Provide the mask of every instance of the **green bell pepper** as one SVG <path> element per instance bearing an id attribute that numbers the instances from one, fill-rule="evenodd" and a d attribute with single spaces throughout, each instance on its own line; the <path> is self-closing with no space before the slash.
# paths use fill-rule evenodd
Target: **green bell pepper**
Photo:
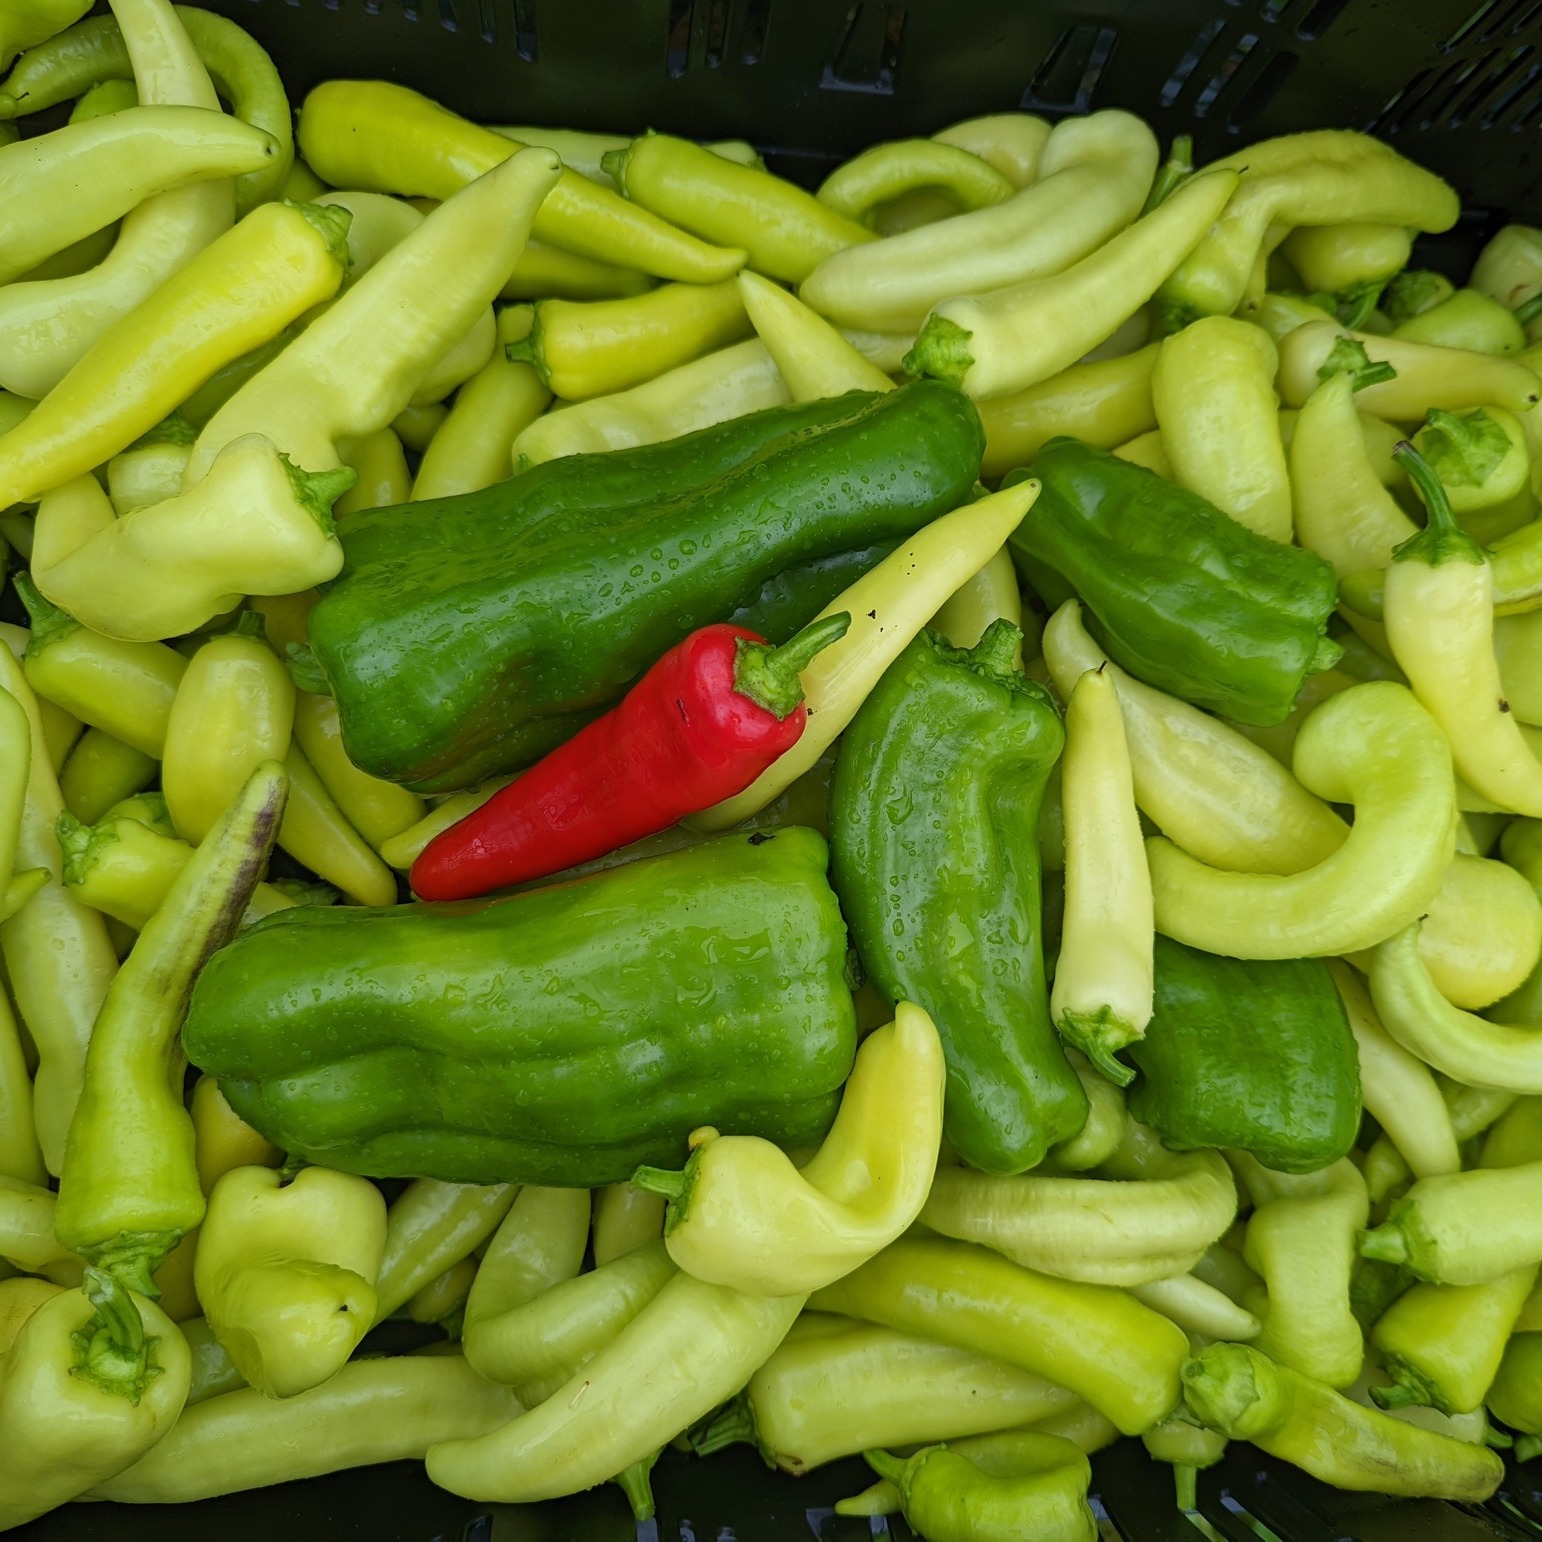
<path id="1" fill-rule="evenodd" d="M 953 389 L 920 382 L 889 393 L 859 393 L 766 411 L 641 450 L 561 457 L 483 491 L 359 515 L 343 531 L 346 567 L 308 618 L 311 646 L 338 703 L 344 746 L 361 769 L 422 791 L 456 789 L 543 755 L 612 701 L 655 659 L 691 631 L 754 598 L 768 579 L 796 565 L 906 535 L 970 499 L 984 439 L 974 408 Z"/>
<path id="2" fill-rule="evenodd" d="M 1155 1006 L 1148 1032 L 1125 1051 L 1143 1073 L 1127 1094 L 1129 1110 L 1174 1149 L 1218 1147 L 1248 1151 L 1265 1166 L 1290 1173 L 1316 1171 L 1347 1155 L 1359 1130 L 1361 1103 L 1357 1051 L 1344 1006 L 1325 964 L 1312 958 L 1283 961 L 1240 960 L 1204 953 L 1158 934 L 1155 943 Z"/>
<path id="3" fill-rule="evenodd" d="M 1009 474 L 1004 486 L 1031 476 L 1042 483 L 1041 497 L 1008 542 L 1017 566 L 1053 608 L 1075 592 L 1096 620 L 1096 635 L 1113 660 L 1141 680 L 1239 722 L 1267 727 L 1286 718 L 1308 674 L 1331 667 L 1343 650 L 1325 634 L 1337 597 L 1332 566 L 1310 552 L 1254 534 L 1202 498 L 1137 465 L 1072 439 L 1051 439 L 1028 468 Z"/>
<path id="4" fill-rule="evenodd" d="M 944 1134 L 966 1161 L 987 1171 L 1011 1175 L 1037 1165 L 1051 1146 L 1076 1135 L 1087 1118 L 1088 1100 L 1051 1024 L 1043 960 L 1037 823 L 1045 787 L 1065 738 L 1049 694 L 1011 664 L 1022 633 L 1008 621 L 996 621 L 973 651 L 955 650 L 929 631 L 916 638 L 882 678 L 845 732 L 832 780 L 831 827 L 834 878 L 861 958 L 878 989 L 892 1001 L 913 1001 L 933 1015 L 948 1060 Z"/>
<path id="5" fill-rule="evenodd" d="M 429 1176 L 457 1182 L 524 1182 L 587 1188 L 629 1177 L 638 1165 L 679 1163 L 689 1131 L 706 1124 L 796 1147 L 816 1142 L 828 1128 L 855 1055 L 855 1014 L 846 981 L 847 942 L 837 902 L 825 879 L 827 844 L 811 829 L 791 828 L 723 838 L 481 907 L 297 908 L 269 917 L 210 960 L 196 987 L 183 1039 L 192 1060 L 215 1073 L 233 1110 L 293 1156 L 369 1176 Z"/>

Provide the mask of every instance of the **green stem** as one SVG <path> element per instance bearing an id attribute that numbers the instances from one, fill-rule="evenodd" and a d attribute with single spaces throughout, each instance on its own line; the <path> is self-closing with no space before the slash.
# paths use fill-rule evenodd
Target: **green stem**
<path id="1" fill-rule="evenodd" d="M 814 621 L 785 643 L 776 647 L 765 644 L 740 640 L 737 647 L 734 675 L 734 689 L 774 715 L 780 722 L 803 705 L 804 696 L 800 675 L 818 654 L 842 638 L 849 630 L 851 619 L 849 612 L 840 612 Z"/>
<path id="2" fill-rule="evenodd" d="M 759 1444 L 752 1412 L 745 1397 L 741 1395 L 725 1405 L 721 1412 L 709 1420 L 697 1431 L 690 1433 L 688 1437 L 691 1449 L 698 1456 L 705 1457 L 733 1444 Z"/>
<path id="3" fill-rule="evenodd" d="M 1062 1037 L 1085 1055 L 1104 1078 L 1123 1089 L 1135 1079 L 1136 1071 L 1117 1059 L 1115 1051 L 1141 1037 L 1105 1006 L 1092 1014 L 1065 1012 L 1057 1026 Z"/>
<path id="4" fill-rule="evenodd" d="M 1461 416 L 1439 409 L 1430 409 L 1420 438 L 1426 459 L 1441 482 L 1476 488 L 1481 488 L 1510 452 L 1511 442 L 1507 433 L 1489 413 L 1480 408 Z"/>
<path id="5" fill-rule="evenodd" d="M 905 374 L 912 376 L 930 376 L 942 379 L 956 386 L 960 385 L 975 361 L 968 348 L 971 332 L 945 317 L 932 315 L 926 322 L 911 349 L 902 359 L 902 368 Z"/>
<path id="6" fill-rule="evenodd" d="M 1142 218 L 1161 205 L 1194 172 L 1192 135 L 1179 135 L 1174 138 L 1167 159 L 1157 173 L 1141 213 Z"/>
<path id="7" fill-rule="evenodd" d="M 1370 1395 L 1378 1407 L 1386 1411 L 1412 1406 L 1427 1406 L 1430 1400 L 1422 1395 L 1419 1388 L 1400 1379 L 1388 1386 L 1371 1387 Z"/>
<path id="8" fill-rule="evenodd" d="M 1174 1480 L 1176 1505 L 1180 1512 L 1192 1515 L 1197 1509 L 1197 1468 L 1189 1464 L 1175 1464 L 1172 1469 Z"/>
<path id="9" fill-rule="evenodd" d="M 324 472 L 308 472 L 294 464 L 287 455 L 280 452 L 280 458 L 288 474 L 296 499 L 316 520 L 325 534 L 332 535 L 334 531 L 332 507 L 338 498 L 356 484 L 359 474 L 351 467 L 340 467 Z"/>
<path id="10" fill-rule="evenodd" d="M 1350 374 L 1353 382 L 1353 391 L 1357 392 L 1369 386 L 1389 381 L 1398 377 L 1395 368 L 1387 361 L 1371 361 L 1362 342 L 1354 338 L 1340 337 L 1316 372 L 1319 380 L 1323 382 L 1340 373 Z"/>
<path id="11" fill-rule="evenodd" d="M 1530 1460 L 1542 1451 L 1542 1439 L 1534 1435 L 1522 1435 L 1514 1442 L 1514 1460 L 1519 1464 Z"/>
<path id="12" fill-rule="evenodd" d="M 882 1450 L 868 1450 L 862 1454 L 870 1467 L 882 1477 L 899 1486 L 906 1464 L 904 1460 Z"/>
<path id="13" fill-rule="evenodd" d="M 164 1369 L 152 1360 L 156 1338 L 145 1336 L 139 1310 L 125 1286 L 113 1275 L 96 1267 L 87 1267 L 82 1287 L 96 1310 L 95 1315 L 71 1335 L 78 1357 L 70 1373 L 112 1395 L 123 1396 L 136 1406 L 149 1382 Z"/>
<path id="14" fill-rule="evenodd" d="M 91 1262 L 126 1287 L 151 1300 L 158 1300 L 162 1292 L 152 1277 L 181 1239 L 181 1232 L 168 1230 L 156 1232 L 121 1232 L 92 1251 Z"/>
<path id="15" fill-rule="evenodd" d="M 601 157 L 601 168 L 616 184 L 622 195 L 626 196 L 626 169 L 630 151 L 630 146 L 604 152 Z"/>
<path id="16" fill-rule="evenodd" d="M 634 1520 L 639 1523 L 652 1519 L 655 1513 L 655 1503 L 651 1488 L 651 1471 L 661 1452 L 656 1451 L 652 1455 L 632 1464 L 612 1479 L 626 1496 L 631 1507 Z"/>
<path id="17" fill-rule="evenodd" d="M 1352 287 L 1339 294 L 1336 311 L 1342 324 L 1351 329 L 1359 329 L 1375 309 L 1385 286 L 1385 281 L 1373 280 Z"/>
<path id="18" fill-rule="evenodd" d="M 326 205 L 285 200 L 288 206 L 300 213 L 322 237 L 330 255 L 346 270 L 351 264 L 346 238 L 353 220 L 353 211 L 339 205 Z"/>
<path id="19" fill-rule="evenodd" d="M 976 671 L 998 679 L 1011 678 L 1020 674 L 1015 662 L 1018 650 L 1023 640 L 1023 630 L 1009 619 L 998 617 L 989 623 L 974 648 L 968 651 L 968 663 Z"/>
<path id="20" fill-rule="evenodd" d="M 27 572 L 17 572 L 13 579 L 15 589 L 28 614 L 31 625 L 30 638 L 26 652 L 28 657 L 34 657 L 52 643 L 78 630 L 82 623 L 43 597 Z"/>
<path id="21" fill-rule="evenodd" d="M 1542 291 L 1515 307 L 1514 311 L 1515 319 L 1524 326 L 1542 314 Z"/>
<path id="22" fill-rule="evenodd" d="M 687 1189 L 687 1177 L 684 1171 L 645 1166 L 639 1166 L 630 1179 L 633 1186 L 645 1191 L 662 1195 L 670 1200 L 679 1200 Z"/>
<path id="23" fill-rule="evenodd" d="M 1452 560 L 1478 564 L 1488 560 L 1482 549 L 1457 523 L 1439 478 L 1427 462 L 1410 443 L 1401 440 L 1394 449 L 1393 457 L 1409 476 L 1430 516 L 1426 528 L 1396 547 L 1392 555 L 1392 562 L 1416 560 L 1434 568 Z"/>
<path id="24" fill-rule="evenodd" d="M 1359 1252 L 1362 1257 L 1393 1264 L 1404 1264 L 1408 1257 L 1407 1242 L 1401 1230 L 1395 1223 L 1387 1222 L 1375 1228 L 1362 1233 L 1359 1240 Z"/>

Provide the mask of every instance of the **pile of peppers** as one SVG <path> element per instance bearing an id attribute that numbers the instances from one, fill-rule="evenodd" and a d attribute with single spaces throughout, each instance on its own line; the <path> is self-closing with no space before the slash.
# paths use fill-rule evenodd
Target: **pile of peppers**
<path id="1" fill-rule="evenodd" d="M 1332 129 L 1273 138 L 1203 167 L 1129 113 L 987 115 L 862 151 L 809 191 L 768 171 L 751 145 L 472 122 L 401 83 L 328 79 L 295 104 L 263 48 L 230 19 L 168 0 L 12 0 L 0 23 L 0 546 L 16 596 L 0 666 L 0 1531 L 77 1499 L 180 1503 L 402 1458 L 474 1502 L 532 1503 L 612 1483 L 639 1521 L 653 1514 L 650 1471 L 745 1441 L 790 1476 L 863 1455 L 875 1479 L 838 1511 L 897 1515 L 929 1542 L 1091 1542 L 1096 1451 L 1136 1436 L 1188 1512 L 1234 1440 L 1342 1488 L 1479 1504 L 1542 1437 L 1542 230 L 1501 229 L 1462 284 L 1418 265 L 1416 240 L 1457 222 L 1456 191 L 1370 136 Z"/>

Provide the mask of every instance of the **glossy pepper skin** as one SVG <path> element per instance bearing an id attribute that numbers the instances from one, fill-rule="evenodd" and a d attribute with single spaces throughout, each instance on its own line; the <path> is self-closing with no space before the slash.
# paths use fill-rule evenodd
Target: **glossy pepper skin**
<path id="1" fill-rule="evenodd" d="M 732 836 L 478 909 L 289 910 L 258 925 L 210 961 L 199 982 L 184 1036 L 191 1058 L 216 1074 L 232 1109 L 285 1150 L 345 1171 L 477 1182 L 517 1181 L 587 1187 L 628 1178 L 638 1165 L 678 1161 L 688 1131 L 705 1124 L 798 1146 L 818 1139 L 829 1126 L 855 1051 L 855 1017 L 845 978 L 847 937 L 826 877 L 827 845 L 814 831 L 793 827 L 775 833 Z"/>
<path id="2" fill-rule="evenodd" d="M 1076 1134 L 1087 1117 L 1088 1101 L 1051 1025 L 1041 949 L 1039 856 L 1035 833 L 1044 788 L 1065 738 L 1048 694 L 1010 664 L 1020 632 L 1008 622 L 995 622 L 972 652 L 953 649 L 929 632 L 914 640 L 869 695 L 844 736 L 832 782 L 831 823 L 834 875 L 859 953 L 874 983 L 891 1001 L 912 1001 L 930 1013 L 942 1038 L 948 1066 L 944 1134 L 966 1161 L 989 1172 L 1015 1173 L 1037 1165 L 1049 1147 Z"/>
<path id="3" fill-rule="evenodd" d="M 422 791 L 451 790 L 531 761 L 568 738 L 680 639 L 754 597 L 767 580 L 796 565 L 910 533 L 970 498 L 984 441 L 970 403 L 949 388 L 918 383 L 886 394 L 859 394 L 771 410 L 646 449 L 559 458 L 482 492 L 358 516 L 343 529 L 345 569 L 309 617 L 311 645 L 338 702 L 345 747 L 361 769 Z"/>
<path id="4" fill-rule="evenodd" d="M 1346 1155 L 1358 1134 L 1361 1106 L 1357 1050 L 1342 1001 L 1325 964 L 1313 958 L 1282 961 L 1239 960 L 1201 952 L 1159 934 L 1155 942 L 1155 1011 L 1145 1036 L 1126 1051 L 1143 1075 L 1127 1095 L 1133 1116 L 1161 1132 L 1164 1143 L 1176 1150 L 1211 1147 L 1247 1150 L 1267 1167 L 1294 1173 L 1318 1170 Z"/>
<path id="5" fill-rule="evenodd" d="M 677 824 L 681 819 L 742 791 L 801 736 L 807 715 L 797 673 L 818 651 L 844 634 L 851 618 L 841 613 L 809 628 L 782 648 L 770 648 L 756 635 L 723 623 L 700 629 L 663 656 L 613 710 L 589 725 L 428 845 L 411 870 L 413 891 L 428 900 L 463 899 L 565 870 Z"/>
<path id="6" fill-rule="evenodd" d="M 1324 633 L 1336 600 L 1334 569 L 1315 555 L 1249 531 L 1201 497 L 1104 451 L 1060 437 L 1045 445 L 1026 472 L 1012 473 L 1008 482 L 1030 475 L 1042 482 L 1040 500 L 1009 541 L 1016 563 L 1034 585 L 1059 580 L 1051 604 L 1075 591 L 1090 612 L 1111 658 L 1139 679 L 1237 721 L 1266 727 L 1284 720 L 1308 674 L 1332 666 L 1341 650 Z"/>

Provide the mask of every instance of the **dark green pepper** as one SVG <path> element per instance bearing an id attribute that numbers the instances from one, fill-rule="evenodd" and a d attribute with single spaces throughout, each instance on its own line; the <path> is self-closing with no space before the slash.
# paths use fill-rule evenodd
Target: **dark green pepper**
<path id="1" fill-rule="evenodd" d="M 686 634 L 755 598 L 767 581 L 795 566 L 906 535 L 971 498 L 984 436 L 974 406 L 950 387 L 920 381 L 890 393 L 856 393 L 768 411 L 645 449 L 555 459 L 485 491 L 360 515 L 341 532 L 346 566 L 309 617 L 310 646 L 337 700 L 345 747 L 362 770 L 427 792 L 460 787 L 532 761 L 572 735 Z"/>
<path id="2" fill-rule="evenodd" d="M 293 1156 L 367 1175 L 591 1187 L 628 1178 L 638 1165 L 679 1163 L 690 1131 L 706 1124 L 795 1146 L 815 1143 L 828 1128 L 856 1049 L 845 927 L 826 877 L 827 843 L 811 829 L 736 835 L 479 907 L 307 908 L 278 912 L 213 957 L 199 979 L 183 1035 L 190 1059 L 218 1076 L 221 1090 L 239 1116 Z"/>
<path id="3" fill-rule="evenodd" d="M 796 565 L 766 581 L 756 596 L 722 619 L 752 631 L 776 645 L 787 641 L 822 612 L 839 594 L 890 554 L 899 542 L 887 541 Z"/>
<path id="4" fill-rule="evenodd" d="M 1357 1048 L 1342 1001 L 1325 964 L 1315 959 L 1280 961 L 1241 960 L 1203 953 L 1158 934 L 1155 941 L 1155 995 L 1153 1016 L 1144 1037 L 1127 1048 L 1142 1075 L 1126 1095 L 1134 1118 L 1157 1129 L 1167 1147 L 1180 1150 L 1211 1147 L 1246 1150 L 1266 1167 L 1293 1173 L 1316 1171 L 1347 1155 L 1358 1133 L 1361 1109 Z"/>
<path id="5" fill-rule="evenodd" d="M 920 634 L 888 669 L 844 734 L 833 777 L 830 821 L 834 879 L 860 956 L 874 984 L 891 1001 L 914 1001 L 933 1016 L 948 1058 L 944 1135 L 967 1162 L 990 1173 L 1013 1174 L 1038 1165 L 1050 1147 L 1078 1133 L 1086 1119 L 1089 1103 L 1051 1024 L 1043 963 L 1038 818 L 1045 787 L 1064 742 L 1063 728 L 1047 693 L 1012 665 L 1019 629 L 997 620 L 972 652 L 953 648 L 931 631 Z"/>
<path id="6" fill-rule="evenodd" d="M 1095 619 L 1094 631 L 1112 659 L 1139 679 L 1239 722 L 1261 726 L 1277 724 L 1289 714 L 1307 674 L 1329 668 L 1343 651 L 1325 633 L 1337 599 L 1333 567 L 1312 553 L 1253 533 L 1201 497 L 1133 463 L 1069 438 L 1056 438 L 1043 448 L 1029 468 L 1009 474 L 1007 484 L 1030 476 L 1041 480 L 1042 494 L 1008 543 L 1021 572 L 1055 606 L 1074 591 Z"/>

